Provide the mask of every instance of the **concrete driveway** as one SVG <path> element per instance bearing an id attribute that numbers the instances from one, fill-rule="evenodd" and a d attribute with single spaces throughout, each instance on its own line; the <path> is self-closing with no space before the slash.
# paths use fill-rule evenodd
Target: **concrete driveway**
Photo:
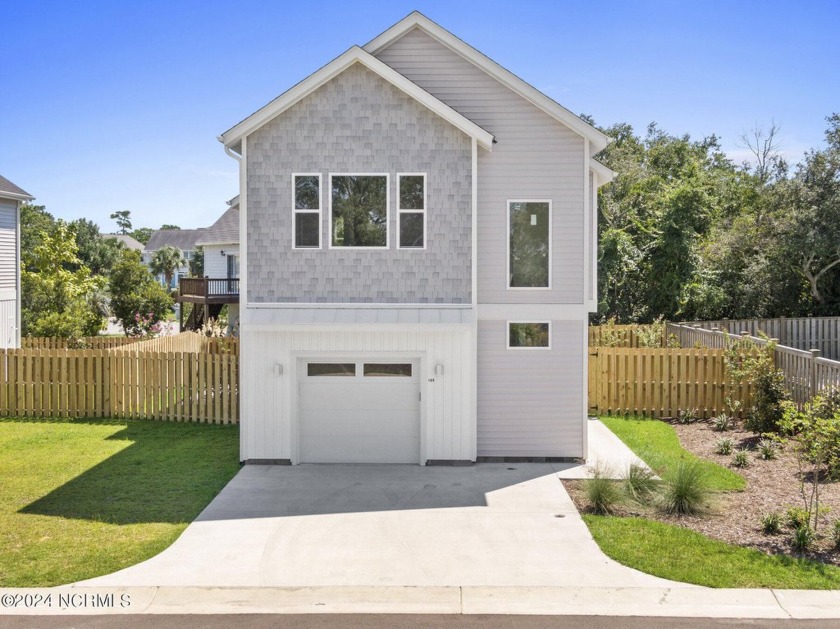
<path id="1" fill-rule="evenodd" d="M 617 564 L 600 552 L 562 485 L 560 475 L 573 466 L 548 464 L 480 464 L 470 467 L 431 467 L 387 465 L 246 466 L 169 549 L 145 562 L 110 575 L 89 580 L 84 585 L 121 586 L 529 586 L 691 587 L 648 576 Z"/>

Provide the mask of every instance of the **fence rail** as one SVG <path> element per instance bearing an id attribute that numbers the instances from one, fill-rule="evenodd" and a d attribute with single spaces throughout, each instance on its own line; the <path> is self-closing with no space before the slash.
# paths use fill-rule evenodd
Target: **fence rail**
<path id="1" fill-rule="evenodd" d="M 818 349 L 824 358 L 840 361 L 840 317 L 810 317 L 788 318 L 783 317 L 764 319 L 747 319 L 686 322 L 681 325 L 696 326 L 706 329 L 721 329 L 733 334 L 740 334 L 744 331 L 757 338 L 762 333 L 772 338 L 778 339 L 780 345 L 796 349 L 805 350 Z"/>
<path id="2" fill-rule="evenodd" d="M 806 350 L 790 347 L 778 343 L 775 348 L 774 360 L 777 367 L 784 373 L 785 383 L 794 402 L 801 406 L 824 389 L 840 384 L 840 362 L 823 358 L 819 349 Z M 742 334 L 734 334 L 725 329 L 709 329 L 698 324 L 677 324 L 667 323 L 666 328 L 667 334 L 676 336 L 682 347 L 706 347 L 712 349 L 721 349 L 726 347 L 728 343 L 741 338 L 749 339 L 758 346 L 766 346 L 767 339 L 747 334 L 748 330 L 744 330 Z"/>
<path id="3" fill-rule="evenodd" d="M 726 373 L 724 349 L 642 348 L 592 347 L 589 351 L 589 412 L 597 414 L 640 414 L 658 417 L 676 417 L 680 410 L 694 409 L 700 417 L 707 418 L 730 410 L 726 400 L 741 402 L 741 410 L 748 408 L 751 401 L 749 386 L 733 384 Z"/>

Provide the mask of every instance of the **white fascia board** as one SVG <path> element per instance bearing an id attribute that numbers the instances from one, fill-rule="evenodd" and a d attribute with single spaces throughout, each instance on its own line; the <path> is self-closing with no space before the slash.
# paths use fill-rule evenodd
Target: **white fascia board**
<path id="1" fill-rule="evenodd" d="M 589 165 L 590 163 L 590 169 L 597 174 L 597 186 L 598 188 L 612 181 L 618 174 L 594 158 L 590 158 Z"/>
<path id="2" fill-rule="evenodd" d="M 223 134 L 219 138 L 226 147 L 236 150 L 242 138 L 254 131 L 356 63 L 360 63 L 471 137 L 475 138 L 481 147 L 491 152 L 494 136 L 450 107 L 359 47 L 354 46 L 347 51 Z"/>
<path id="3" fill-rule="evenodd" d="M 26 202 L 34 200 L 36 198 L 29 195 L 3 191 L 4 192 L 0 192 L 0 199 L 6 199 L 14 201 L 22 201 Z"/>
<path id="4" fill-rule="evenodd" d="M 592 143 L 592 154 L 598 153 L 610 143 L 612 139 L 552 99 L 428 18 L 419 12 L 415 11 L 364 46 L 364 50 L 374 55 L 414 28 L 419 28 L 542 110 Z"/>
<path id="5" fill-rule="evenodd" d="M 239 241 L 224 241 L 220 242 L 204 241 L 199 242 L 195 242 L 195 246 L 200 246 L 204 247 L 209 246 L 220 246 L 239 245 Z"/>

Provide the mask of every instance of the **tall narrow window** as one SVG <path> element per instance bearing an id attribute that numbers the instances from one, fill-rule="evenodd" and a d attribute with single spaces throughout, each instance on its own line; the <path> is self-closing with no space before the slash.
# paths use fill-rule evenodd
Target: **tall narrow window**
<path id="1" fill-rule="evenodd" d="M 293 229 L 293 248 L 320 248 L 321 203 L 320 174 L 295 174 L 293 178 L 293 218 L 294 222 Z"/>
<path id="2" fill-rule="evenodd" d="M 425 227 L 426 195 L 425 174 L 398 174 L 399 196 L 398 211 L 399 227 L 399 248 L 411 248 L 420 249 L 425 248 Z"/>
<path id="3" fill-rule="evenodd" d="M 550 288 L 550 201 L 509 201 L 509 253 L 508 268 L 510 288 Z"/>
<path id="4" fill-rule="evenodd" d="M 331 247 L 388 248 L 388 175 L 366 175 L 344 174 L 330 176 L 331 200 L 330 216 L 331 220 Z"/>

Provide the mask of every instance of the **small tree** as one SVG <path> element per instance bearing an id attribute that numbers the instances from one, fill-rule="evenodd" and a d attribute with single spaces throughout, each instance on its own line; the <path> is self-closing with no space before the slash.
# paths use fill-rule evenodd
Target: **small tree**
<path id="1" fill-rule="evenodd" d="M 139 251 L 123 250 L 121 257 L 112 270 L 109 286 L 111 297 L 111 308 L 114 315 L 120 322 L 127 336 L 144 336 L 156 324 L 161 321 L 172 306 L 172 299 L 168 292 L 154 279 L 146 266 L 142 263 Z"/>
<path id="2" fill-rule="evenodd" d="M 153 274 L 164 274 L 166 287 L 169 288 L 173 278 L 178 269 L 186 264 L 181 251 L 177 248 L 171 245 L 167 245 L 155 251 L 152 257 L 150 266 Z"/>
<path id="3" fill-rule="evenodd" d="M 725 358 L 726 370 L 735 382 L 749 384 L 752 388 L 752 405 L 746 415 L 745 428 L 758 434 L 778 432 L 784 411 L 784 402 L 790 398 L 785 386 L 783 372 L 776 367 L 774 359 L 776 342 L 768 339 L 762 347 L 748 338 L 742 338 L 727 344 Z"/>
<path id="4" fill-rule="evenodd" d="M 840 462 L 840 390 L 834 389 L 826 394 L 816 397 L 800 411 L 791 403 L 785 404 L 785 411 L 780 426 L 785 437 L 779 440 L 792 442 L 799 469 L 800 491 L 804 506 L 809 516 L 809 526 L 813 520 L 813 529 L 816 533 L 820 511 L 820 486 L 824 479 L 837 473 Z M 810 492 L 806 488 L 806 479 L 809 475 L 811 480 Z"/>
<path id="5" fill-rule="evenodd" d="M 104 319 L 95 301 L 102 282 L 100 278 L 92 276 L 90 269 L 78 259 L 75 235 L 65 222 L 58 220 L 52 233 L 41 232 L 39 243 L 30 251 L 21 274 L 21 305 L 22 331 L 23 335 L 52 336 L 73 339 L 96 335 L 103 328 Z"/>

